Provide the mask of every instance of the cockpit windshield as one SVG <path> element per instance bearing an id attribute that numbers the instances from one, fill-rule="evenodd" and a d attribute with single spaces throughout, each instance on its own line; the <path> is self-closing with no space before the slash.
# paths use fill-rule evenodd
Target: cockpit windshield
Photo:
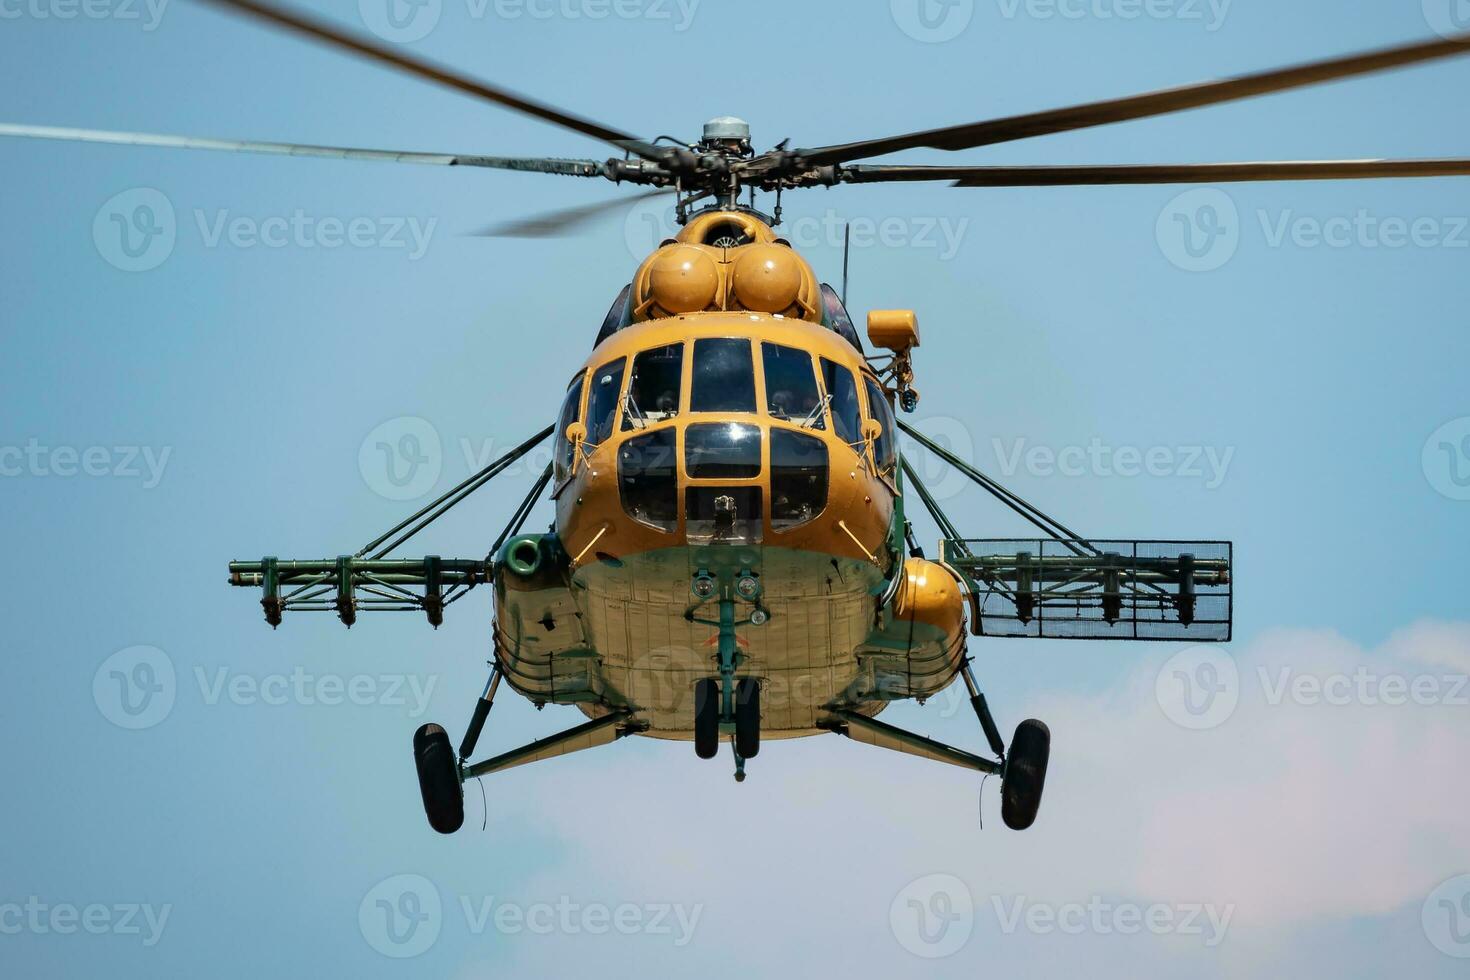
<path id="1" fill-rule="evenodd" d="M 648 423 L 668 420 L 678 415 L 681 393 L 684 344 L 678 343 L 643 351 L 634 360 L 622 427 L 624 431 L 645 427 Z"/>
<path id="2" fill-rule="evenodd" d="M 770 343 L 761 343 L 768 413 L 775 419 L 799 423 L 811 428 L 825 429 L 825 420 L 811 355 L 804 350 Z"/>
<path id="3" fill-rule="evenodd" d="M 756 409 L 755 382 L 750 340 L 731 338 L 707 338 L 694 341 L 692 386 L 690 404 L 690 412 L 719 412 L 754 413 Z"/>

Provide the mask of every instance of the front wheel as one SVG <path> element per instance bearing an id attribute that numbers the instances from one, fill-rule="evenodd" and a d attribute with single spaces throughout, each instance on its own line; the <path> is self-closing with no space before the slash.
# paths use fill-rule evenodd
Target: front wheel
<path id="1" fill-rule="evenodd" d="M 1013 830 L 1026 830 L 1035 822 L 1042 796 L 1049 759 L 1050 737 L 1049 728 L 1043 723 L 1034 719 L 1024 721 L 1018 726 L 1007 753 L 1002 785 L 1002 817 L 1006 825 Z"/>
<path id="2" fill-rule="evenodd" d="M 694 720 L 694 737 L 696 753 L 700 759 L 713 759 L 718 754 L 721 705 L 720 683 L 717 679 L 705 678 L 696 682 L 694 696 L 695 715 Z"/>
<path id="3" fill-rule="evenodd" d="M 413 739 L 415 760 L 424 808 L 431 827 L 441 834 L 451 834 L 459 830 L 464 821 L 464 811 L 462 785 L 459 777 L 458 762 L 445 729 L 435 724 L 426 724 L 418 729 Z"/>

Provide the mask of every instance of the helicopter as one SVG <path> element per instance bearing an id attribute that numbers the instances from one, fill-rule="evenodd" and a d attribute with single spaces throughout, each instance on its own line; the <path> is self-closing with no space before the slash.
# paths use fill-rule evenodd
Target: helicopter
<path id="1" fill-rule="evenodd" d="M 917 409 L 918 315 L 909 309 L 871 310 L 865 320 L 869 354 L 838 292 L 779 233 L 783 193 L 848 183 L 946 181 L 960 188 L 1470 176 L 1470 159 L 1350 160 L 1091 166 L 910 165 L 858 163 L 911 148 L 957 151 L 1178 112 L 1470 53 L 1469 34 L 1118 99 L 844 144 L 756 151 L 744 119 L 715 116 L 694 141 L 638 137 L 406 53 L 308 14 L 261 0 L 204 0 L 218 7 L 597 140 L 617 151 L 605 160 L 412 152 L 7 124 L 0 136 L 511 170 L 607 180 L 671 197 L 680 230 L 643 259 L 602 320 L 589 355 L 569 371 L 556 421 L 351 554 L 317 560 L 266 558 L 229 562 L 229 584 L 258 590 L 265 621 L 278 628 L 288 611 L 334 612 L 348 628 L 365 612 L 416 611 L 437 628 L 449 607 L 482 586 L 494 594 L 490 670 L 457 748 L 443 726 L 425 723 L 412 737 L 420 794 L 430 827 L 447 835 L 463 826 L 465 783 L 494 773 L 638 736 L 692 742 L 697 758 L 713 760 L 728 741 L 738 781 L 765 741 L 829 734 L 1000 778 L 1005 825 L 1023 831 L 1037 820 L 1050 757 L 1050 728 L 1029 718 L 1005 741 L 971 665 L 970 637 L 1228 643 L 1233 625 L 1233 545 L 1227 541 L 1100 540 L 1073 531 L 899 418 Z M 394 556 L 407 541 L 549 439 L 553 456 L 482 559 Z M 899 441 L 904 435 L 1036 527 L 1029 540 L 967 538 L 932 496 Z M 587 720 L 549 737 L 473 762 L 501 685 L 536 704 L 575 706 Z M 934 697 L 962 682 L 989 754 L 945 744 L 879 719 L 891 703 Z M 560 233 L 633 197 L 499 225 L 492 233 L 524 236 Z M 922 506 L 943 535 L 932 558 L 916 542 L 910 518 Z M 556 515 L 547 533 L 524 532 L 532 508 L 549 496 Z M 757 193 L 775 196 L 769 213 L 757 208 Z"/>

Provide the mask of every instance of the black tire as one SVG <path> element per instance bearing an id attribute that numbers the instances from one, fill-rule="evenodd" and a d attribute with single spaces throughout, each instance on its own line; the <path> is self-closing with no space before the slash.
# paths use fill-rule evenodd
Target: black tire
<path id="1" fill-rule="evenodd" d="M 1034 719 L 1023 721 L 1017 728 L 1006 756 L 1006 765 L 1002 787 L 1002 815 L 1004 823 L 1012 830 L 1026 830 L 1035 822 L 1042 797 L 1049 758 L 1050 742 L 1049 728 L 1043 723 Z"/>
<path id="2" fill-rule="evenodd" d="M 735 694 L 736 700 L 735 706 L 736 750 L 740 756 L 746 759 L 754 758 L 758 754 L 760 747 L 760 684 L 756 678 L 747 677 L 738 680 Z"/>
<path id="3" fill-rule="evenodd" d="M 721 701 L 719 680 L 707 678 L 696 681 L 694 698 L 695 708 L 694 726 L 695 748 L 697 756 L 702 759 L 711 759 L 717 755 L 719 744 L 719 730 Z"/>
<path id="4" fill-rule="evenodd" d="M 458 771 L 458 762 L 445 729 L 435 724 L 425 724 L 414 735 L 414 755 L 424 807 L 430 826 L 440 834 L 451 834 L 460 829 L 464 821 L 463 793 Z"/>

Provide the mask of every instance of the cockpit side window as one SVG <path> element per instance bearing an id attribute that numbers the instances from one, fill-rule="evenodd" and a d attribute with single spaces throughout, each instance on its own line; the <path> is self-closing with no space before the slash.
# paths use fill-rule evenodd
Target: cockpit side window
<path id="1" fill-rule="evenodd" d="M 626 358 L 619 358 L 593 371 L 587 413 L 587 442 L 592 445 L 600 444 L 611 436 L 622 387 Z"/>
<path id="2" fill-rule="evenodd" d="M 673 418 L 678 415 L 681 392 L 684 344 L 678 343 L 644 351 L 635 356 L 630 379 L 626 409 L 621 428 L 625 431 L 643 428 L 649 424 Z"/>
<path id="3" fill-rule="evenodd" d="M 845 442 L 852 444 L 859 440 L 861 433 L 861 414 L 856 387 L 851 370 L 823 357 L 821 361 L 822 377 L 830 403 L 834 432 Z"/>
<path id="4" fill-rule="evenodd" d="M 690 412 L 738 412 L 754 413 L 756 409 L 755 384 L 750 340 L 733 338 L 708 338 L 696 340 L 694 344 Z"/>
<path id="5" fill-rule="evenodd" d="M 881 387 L 871 378 L 865 376 L 864 381 L 868 400 L 870 416 L 880 424 L 881 431 L 874 445 L 875 461 L 881 473 L 891 473 L 897 461 L 894 433 L 895 424 L 891 408 Z"/>
<path id="6" fill-rule="evenodd" d="M 628 325 L 631 319 L 631 303 L 632 283 L 622 289 L 609 310 L 600 329 L 594 344 L 595 347 L 614 334 Z"/>
<path id="7" fill-rule="evenodd" d="M 767 406 L 767 411 L 774 418 L 806 425 L 812 428 L 825 429 L 826 425 L 811 355 L 804 350 L 768 343 L 761 343 Z"/>
<path id="8" fill-rule="evenodd" d="M 573 459 L 574 447 L 565 434 L 568 426 L 579 420 L 585 373 L 581 373 L 574 378 L 569 388 L 558 418 L 555 435 L 555 477 L 558 484 L 564 481 L 570 474 Z"/>
<path id="9" fill-rule="evenodd" d="M 863 352 L 861 340 L 839 295 L 830 285 L 823 283 L 820 288 L 823 304 L 823 321 L 825 325 L 848 341 L 859 353 Z"/>

